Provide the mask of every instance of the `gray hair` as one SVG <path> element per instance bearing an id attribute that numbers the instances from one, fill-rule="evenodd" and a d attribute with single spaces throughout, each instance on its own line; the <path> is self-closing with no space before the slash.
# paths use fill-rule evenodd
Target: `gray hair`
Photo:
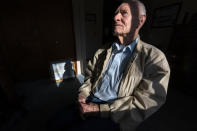
<path id="1" fill-rule="evenodd" d="M 122 0 L 122 2 L 130 3 L 130 5 L 134 5 L 134 7 L 137 6 L 139 10 L 138 9 L 139 15 L 146 15 L 146 8 L 144 4 L 139 0 Z"/>
<path id="2" fill-rule="evenodd" d="M 145 6 L 142 2 L 138 0 L 138 4 L 139 10 L 140 15 L 146 15 L 146 10 Z"/>

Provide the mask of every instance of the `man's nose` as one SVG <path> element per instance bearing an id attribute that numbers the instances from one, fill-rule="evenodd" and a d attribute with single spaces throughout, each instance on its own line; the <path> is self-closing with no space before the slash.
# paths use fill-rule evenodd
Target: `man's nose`
<path id="1" fill-rule="evenodd" d="M 119 13 L 115 14 L 114 19 L 114 21 L 120 21 L 121 19 L 121 15 L 122 14 Z"/>

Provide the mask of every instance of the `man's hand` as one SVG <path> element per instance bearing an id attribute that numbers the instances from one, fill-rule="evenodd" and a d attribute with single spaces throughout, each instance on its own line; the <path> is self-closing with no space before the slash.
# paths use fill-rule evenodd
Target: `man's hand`
<path id="1" fill-rule="evenodd" d="M 78 100 L 80 112 L 83 119 L 85 114 L 86 116 L 89 115 L 96 113 L 100 112 L 99 111 L 99 107 L 98 104 L 92 103 L 93 102 L 87 103 L 86 102 L 86 98 L 82 96 L 79 96 Z"/>
<path id="2" fill-rule="evenodd" d="M 93 103 L 89 102 L 91 103 L 85 104 L 87 103 L 81 103 L 80 106 L 81 110 L 80 108 L 82 114 L 90 113 L 99 112 L 99 106 L 97 104 Z"/>
<path id="3" fill-rule="evenodd" d="M 86 103 L 86 98 L 83 96 L 79 96 L 78 99 L 79 104 L 82 103 Z"/>

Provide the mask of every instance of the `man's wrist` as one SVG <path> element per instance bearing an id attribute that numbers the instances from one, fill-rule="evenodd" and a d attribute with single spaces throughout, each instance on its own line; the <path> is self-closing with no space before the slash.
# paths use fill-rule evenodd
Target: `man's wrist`
<path id="1" fill-rule="evenodd" d="M 99 113 L 101 117 L 106 118 L 108 118 L 110 114 L 110 106 L 107 104 L 100 104 L 99 107 L 99 112 L 101 113 Z"/>

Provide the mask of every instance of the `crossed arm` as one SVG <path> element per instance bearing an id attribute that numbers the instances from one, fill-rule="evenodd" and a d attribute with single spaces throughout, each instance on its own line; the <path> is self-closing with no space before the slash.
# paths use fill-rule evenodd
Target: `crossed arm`
<path id="1" fill-rule="evenodd" d="M 165 102 L 170 71 L 166 58 L 164 56 L 162 57 L 155 57 L 154 59 L 150 59 L 146 64 L 144 71 L 145 73 L 139 85 L 130 96 L 126 96 L 121 98 L 119 98 L 111 103 L 98 105 L 94 103 L 86 103 L 85 101 L 91 90 L 91 83 L 90 81 L 91 77 L 88 78 L 84 84 L 80 89 L 79 99 L 78 100 L 80 104 L 80 109 L 82 114 L 84 114 L 92 112 L 99 112 L 100 110 L 101 117 L 110 117 L 116 122 L 123 122 L 123 118 L 133 122 L 134 124 L 135 122 L 139 123 L 145 119 L 159 109 L 160 106 Z M 88 74 L 90 77 L 93 69 L 94 69 L 92 65 L 93 65 L 94 61 L 93 61 L 88 64 L 92 68 L 87 68 Z"/>
<path id="2" fill-rule="evenodd" d="M 93 102 L 87 103 L 86 102 L 86 98 L 83 96 L 79 96 L 78 100 L 79 104 L 80 112 L 83 116 L 84 115 L 88 113 L 90 113 L 99 112 L 99 108 L 98 104 L 92 103 Z"/>

